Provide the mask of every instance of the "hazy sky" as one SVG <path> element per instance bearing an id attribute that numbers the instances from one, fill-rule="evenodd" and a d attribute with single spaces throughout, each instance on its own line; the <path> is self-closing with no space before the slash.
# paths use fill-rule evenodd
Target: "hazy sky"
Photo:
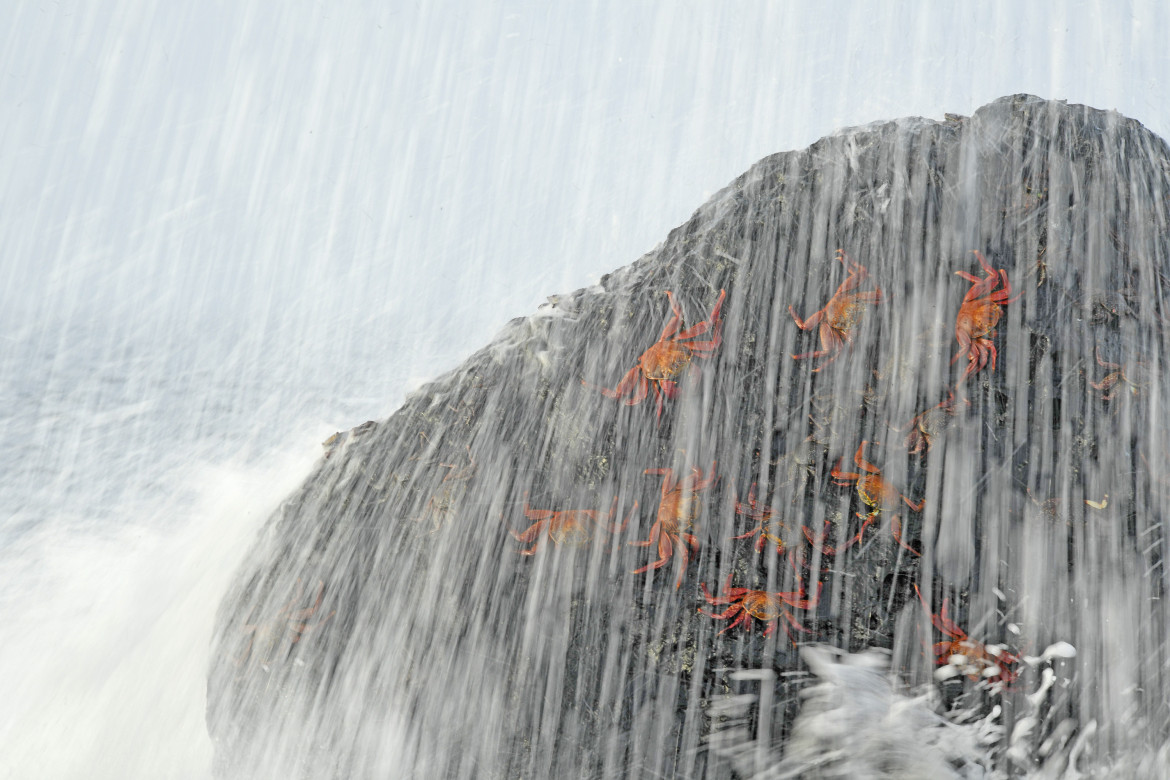
<path id="1" fill-rule="evenodd" d="M 1170 134 L 1170 12 L 1163 2 L 685 2 L 201 2 L 44 2 L 5 2 L 0 9 L 0 246 L 0 335 L 19 339 L 50 317 L 111 319 L 125 329 L 237 327 L 277 340 L 380 338 L 395 342 L 417 379 L 468 354 L 509 318 L 530 312 L 546 295 L 583 286 L 651 249 L 710 195 L 766 154 L 803 146 L 840 127 L 902 116 L 968 112 L 997 97 L 1023 91 L 1123 111 L 1164 136 Z"/>

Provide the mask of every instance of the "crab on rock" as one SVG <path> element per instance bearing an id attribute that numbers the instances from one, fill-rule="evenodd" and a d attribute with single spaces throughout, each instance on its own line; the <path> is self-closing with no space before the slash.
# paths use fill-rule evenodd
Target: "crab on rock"
<path id="1" fill-rule="evenodd" d="M 984 368 L 990 360 L 991 370 L 995 369 L 997 351 L 991 338 L 995 335 L 995 328 L 1002 315 L 1002 307 L 1017 300 L 1021 294 L 1011 298 L 1011 288 L 1005 269 L 997 271 L 988 264 L 981 252 L 973 250 L 986 275 L 983 279 L 964 271 L 955 271 L 956 275 L 971 282 L 972 286 L 965 296 L 956 319 L 955 334 L 960 348 L 951 361 L 952 366 L 964 353 L 968 356 L 968 365 L 959 381 L 965 381 L 969 375 Z M 1002 282 L 1002 287 L 998 290 L 994 289 Z"/>
<path id="2" fill-rule="evenodd" d="M 853 329 L 864 312 L 866 305 L 877 305 L 883 301 L 881 288 L 870 291 L 852 292 L 869 276 L 866 267 L 853 260 L 843 250 L 838 249 L 834 257 L 848 270 L 848 274 L 824 307 L 803 321 L 790 304 L 788 310 L 800 330 L 809 330 L 818 326 L 821 349 L 791 356 L 796 359 L 828 357 L 813 372 L 819 372 L 838 358 L 846 344 L 851 344 Z"/>
<path id="3" fill-rule="evenodd" d="M 736 514 L 745 516 L 756 521 L 756 525 L 747 533 L 731 538 L 742 539 L 759 535 L 755 547 L 757 553 L 761 552 L 768 542 L 775 543 L 777 554 L 783 555 L 786 547 L 782 534 L 784 530 L 784 524 L 774 517 L 776 510 L 771 506 L 760 507 L 757 501 L 757 484 L 753 482 L 749 490 L 747 504 L 736 500 L 734 510 Z"/>
<path id="4" fill-rule="evenodd" d="M 948 618 L 948 600 L 944 599 L 940 613 L 931 614 L 931 622 L 948 640 L 933 644 L 933 652 L 936 657 L 936 665 L 953 667 L 973 681 L 985 680 L 992 684 L 1001 683 L 1010 685 L 1018 678 L 1021 656 L 1010 653 L 1000 645 L 989 645 L 972 639 L 954 622 Z M 928 614 L 930 610 L 917 585 L 915 590 Z"/>
<path id="5" fill-rule="evenodd" d="M 905 444 L 910 454 L 930 451 L 934 438 L 943 432 L 950 423 L 951 418 L 957 413 L 954 393 L 951 389 L 947 399 L 915 416 L 902 430 L 911 429 L 905 440 Z M 965 405 L 970 406 L 970 400 L 964 399 Z"/>
<path id="6" fill-rule="evenodd" d="M 594 529 L 599 528 L 613 534 L 623 531 L 629 520 L 629 515 L 620 526 L 611 522 L 617 510 L 618 496 L 614 497 L 609 512 L 604 516 L 600 510 L 548 510 L 534 509 L 529 506 L 525 493 L 524 514 L 528 519 L 536 521 L 523 532 L 508 529 L 513 537 L 525 544 L 534 543 L 532 547 L 518 552 L 522 555 L 530 556 L 535 554 L 542 542 L 541 534 L 545 533 L 554 545 L 579 546 L 587 544 L 593 537 Z M 636 501 L 632 511 L 637 511 Z"/>
<path id="7" fill-rule="evenodd" d="M 854 484 L 861 500 L 870 510 L 867 515 L 855 514 L 864 521 L 857 534 L 846 541 L 842 549 L 848 548 L 862 539 L 867 528 L 875 522 L 883 510 L 892 511 L 897 508 L 899 502 L 904 502 L 912 511 L 921 512 L 925 505 L 925 500 L 913 502 L 882 477 L 880 468 L 864 459 L 863 452 L 869 441 L 862 441 L 854 454 L 854 462 L 861 471 L 856 473 L 842 471 L 840 459 L 831 471 L 835 484 L 844 486 Z M 899 516 L 895 513 L 891 519 L 891 528 L 894 539 L 902 547 L 916 556 L 921 554 L 902 539 L 902 524 Z M 811 544 L 823 553 L 831 555 L 836 553 L 837 549 L 823 545 L 824 531 L 818 539 L 804 526 L 804 534 Z M 826 521 L 826 530 L 830 524 Z"/>
<path id="8" fill-rule="evenodd" d="M 630 541 L 628 545 L 645 547 L 658 545 L 659 559 L 632 572 L 636 574 L 660 568 L 668 562 L 676 546 L 679 550 L 682 560 L 676 589 L 680 586 L 689 560 L 688 545 L 697 552 L 699 548 L 699 541 L 690 531 L 702 510 L 702 501 L 698 494 L 716 483 L 717 478 L 713 461 L 709 476 L 704 477 L 701 467 L 693 467 L 690 474 L 676 482 L 671 468 L 645 470 L 645 474 L 662 475 L 661 497 L 655 522 L 652 526 L 647 541 Z"/>
<path id="9" fill-rule="evenodd" d="M 688 329 L 682 330 L 682 310 L 670 291 L 666 292 L 672 311 L 672 316 L 667 322 L 658 340 L 641 355 L 636 364 L 612 390 L 596 386 L 582 380 L 582 384 L 598 389 L 606 397 L 616 399 L 631 396 L 623 402 L 631 406 L 641 403 L 647 396 L 652 386 L 657 403 L 657 418 L 661 418 L 664 397 L 674 399 L 678 391 L 678 380 L 695 356 L 707 358 L 721 345 L 721 309 L 727 292 L 721 289 L 719 297 L 708 318 Z M 695 340 L 710 331 L 711 335 L 706 341 Z"/>
<path id="10" fill-rule="evenodd" d="M 1123 364 L 1107 362 L 1103 360 L 1098 346 L 1096 353 L 1096 359 L 1099 365 L 1111 371 L 1098 382 L 1088 382 L 1089 386 L 1102 392 L 1101 399 L 1108 402 L 1127 387 L 1132 395 L 1138 395 L 1143 387 L 1149 383 L 1145 376 L 1146 364 L 1142 362 L 1131 362 Z"/>
<path id="11" fill-rule="evenodd" d="M 790 609 L 813 609 L 819 602 L 822 584 L 818 581 L 816 593 L 810 599 L 802 584 L 799 590 L 791 592 L 771 592 L 732 587 L 730 574 L 719 597 L 712 596 L 705 583 L 701 583 L 701 590 L 709 605 L 732 605 L 722 613 L 709 612 L 700 606 L 699 612 L 714 619 L 727 620 L 738 614 L 736 619 L 717 633 L 721 634 L 741 624 L 750 632 L 752 617 L 767 624 L 763 635 L 768 636 L 774 632 L 780 620 L 785 620 L 785 629 L 791 639 L 790 627 L 802 632 L 809 632 L 796 621 Z"/>
<path id="12" fill-rule="evenodd" d="M 238 668 L 253 660 L 267 670 L 268 664 L 277 659 L 279 647 L 287 653 L 292 644 L 298 643 L 304 635 L 324 624 L 334 615 L 335 611 L 314 622 L 310 622 L 317 612 L 322 602 L 325 587 L 323 581 L 319 581 L 315 601 L 308 607 L 296 608 L 303 592 L 302 582 L 298 579 L 296 594 L 290 602 L 265 620 L 241 626 L 241 632 L 248 637 L 243 651 L 234 661 Z"/>

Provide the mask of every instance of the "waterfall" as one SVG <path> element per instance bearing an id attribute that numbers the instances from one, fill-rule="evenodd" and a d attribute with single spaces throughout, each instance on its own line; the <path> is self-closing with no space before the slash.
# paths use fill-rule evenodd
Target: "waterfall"
<path id="1" fill-rule="evenodd" d="M 208 682 L 208 724 L 221 777 L 936 777 L 944 765 L 957 777 L 1165 777 L 1170 725 L 1164 514 L 1170 495 L 1162 377 L 1170 160 L 1166 144 L 1132 119 L 1091 108 L 1017 95 L 941 122 L 912 118 L 843 130 L 806 148 L 766 157 L 713 197 L 646 256 L 513 322 L 461 366 L 413 393 L 396 413 L 330 437 L 313 472 L 265 524 L 218 610 Z"/>

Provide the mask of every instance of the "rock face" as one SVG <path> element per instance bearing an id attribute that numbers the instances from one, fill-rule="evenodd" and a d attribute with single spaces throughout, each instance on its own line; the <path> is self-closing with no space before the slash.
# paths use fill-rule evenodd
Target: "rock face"
<path id="1" fill-rule="evenodd" d="M 221 777 L 734 777 L 782 762 L 807 777 L 839 777 L 827 768 L 801 770 L 784 748 L 811 677 L 795 645 L 814 642 L 852 652 L 884 647 L 901 684 L 928 686 L 941 677 L 939 714 L 954 706 L 1000 725 L 985 749 L 998 774 L 1094 760 L 1099 767 L 1167 743 L 1170 727 L 1164 517 L 1170 493 L 1164 375 L 1170 157 L 1166 144 L 1131 119 L 1089 108 L 1015 95 L 944 123 L 911 118 L 842 131 L 803 150 L 768 156 L 715 196 L 646 257 L 511 324 L 460 368 L 418 391 L 391 417 L 335 437 L 312 475 L 269 521 L 219 610 L 208 687 L 208 721 Z"/>

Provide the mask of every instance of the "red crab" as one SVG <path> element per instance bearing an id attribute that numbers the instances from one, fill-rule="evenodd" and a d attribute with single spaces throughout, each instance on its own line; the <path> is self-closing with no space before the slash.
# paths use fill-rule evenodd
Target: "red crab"
<path id="1" fill-rule="evenodd" d="M 1142 362 L 1132 362 L 1124 364 L 1106 362 L 1101 358 L 1099 348 L 1096 349 L 1096 360 L 1101 367 L 1112 370 L 1099 383 L 1089 382 L 1090 387 L 1103 392 L 1101 399 L 1107 401 L 1111 400 L 1127 385 L 1132 395 L 1140 394 L 1140 389 L 1148 384 L 1148 380 L 1143 375 L 1146 370 L 1146 364 Z M 1137 376 L 1137 380 L 1131 377 L 1131 374 Z"/>
<path id="2" fill-rule="evenodd" d="M 845 542 L 843 549 L 861 541 L 867 528 L 875 522 L 883 510 L 893 511 L 900 501 L 916 512 L 922 511 L 925 501 L 913 502 L 882 478 L 880 469 L 863 458 L 863 451 L 869 441 L 862 441 L 854 455 L 854 462 L 862 471 L 858 473 L 840 471 L 840 459 L 830 473 L 837 485 L 855 484 L 859 497 L 870 510 L 869 515 L 855 514 L 864 521 L 857 534 Z M 900 518 L 896 513 L 891 519 L 891 528 L 894 539 L 900 546 L 915 555 L 921 555 L 902 539 L 902 527 Z M 838 551 L 823 544 L 824 531 L 818 539 L 804 526 L 804 534 L 811 544 L 824 554 L 833 555 Z M 830 525 L 826 521 L 826 530 Z"/>
<path id="3" fill-rule="evenodd" d="M 673 469 L 646 469 L 645 474 L 663 475 L 660 502 L 655 523 L 651 527 L 649 538 L 644 541 L 630 541 L 628 545 L 645 547 L 658 545 L 659 560 L 631 572 L 636 574 L 659 568 L 667 563 L 671 557 L 675 546 L 681 551 L 682 563 L 676 588 L 680 586 L 689 561 L 688 544 L 697 552 L 699 548 L 699 541 L 689 532 L 703 509 L 699 493 L 715 484 L 717 480 L 714 461 L 709 476 L 704 479 L 701 467 L 693 467 L 690 474 L 676 483 L 673 478 Z"/>
<path id="4" fill-rule="evenodd" d="M 707 320 L 679 332 L 682 325 L 682 310 L 670 291 L 666 292 L 673 314 L 666 324 L 657 342 L 648 348 L 613 390 L 596 386 L 582 380 L 584 385 L 598 389 L 605 397 L 617 399 L 629 395 L 625 403 L 632 406 L 640 403 L 647 397 L 650 387 L 653 387 L 657 403 L 657 418 L 661 417 L 664 396 L 674 400 L 678 391 L 678 380 L 694 356 L 707 358 L 721 345 L 721 308 L 725 299 L 725 290 L 721 290 L 719 297 Z M 709 340 L 699 342 L 694 339 L 712 330 Z"/>
<path id="5" fill-rule="evenodd" d="M 335 611 L 313 623 L 309 622 L 318 610 L 323 600 L 324 584 L 321 580 L 312 606 L 296 609 L 304 589 L 302 583 L 298 579 L 296 594 L 290 602 L 267 619 L 256 623 L 243 625 L 240 630 L 248 637 L 243 653 L 234 661 L 238 668 L 254 658 L 265 669 L 269 663 L 277 659 L 276 649 L 283 646 L 286 653 L 291 645 L 299 642 L 305 634 L 321 626 L 334 615 Z"/>
<path id="6" fill-rule="evenodd" d="M 535 554 L 542 542 L 541 533 L 546 533 L 549 540 L 555 545 L 582 546 L 592 539 L 595 526 L 616 535 L 628 525 L 629 515 L 620 526 L 610 522 L 616 513 L 619 497 L 614 497 L 609 512 L 603 516 L 601 510 L 544 510 L 532 509 L 527 502 L 527 493 L 525 493 L 524 513 L 527 518 L 537 521 L 521 533 L 509 528 L 511 535 L 521 542 L 527 544 L 535 542 L 531 548 L 519 551 L 521 555 L 530 556 Z M 637 509 L 636 501 L 632 511 Z"/>
<path id="7" fill-rule="evenodd" d="M 753 529 L 739 536 L 731 537 L 735 539 L 743 539 L 758 535 L 759 537 L 755 545 L 756 553 L 761 552 L 769 541 L 775 543 L 777 554 L 783 555 L 786 547 L 782 534 L 784 530 L 784 524 L 774 517 L 776 510 L 770 506 L 761 508 L 757 503 L 757 484 L 753 482 L 749 490 L 748 499 L 746 504 L 736 500 L 734 509 L 736 513 L 750 518 L 758 523 Z"/>
<path id="8" fill-rule="evenodd" d="M 846 345 L 852 343 L 852 330 L 864 312 L 866 305 L 876 305 L 883 302 L 881 288 L 855 293 L 850 293 L 869 277 L 866 267 L 854 261 L 843 250 L 838 249 L 834 257 L 848 270 L 848 274 L 824 308 L 802 321 L 790 304 L 789 312 L 800 330 L 809 330 L 819 325 L 820 350 L 791 356 L 795 359 L 829 357 L 813 371 L 818 372 L 837 359 Z"/>
<path id="9" fill-rule="evenodd" d="M 727 620 L 738 613 L 738 617 L 718 633 L 721 634 L 741 624 L 747 631 L 751 631 L 751 617 L 766 623 L 764 636 L 773 634 L 781 618 L 785 621 L 784 627 L 791 640 L 790 627 L 805 633 L 811 633 L 799 624 L 791 613 L 790 609 L 811 609 L 819 603 L 822 586 L 818 581 L 816 594 L 810 599 L 803 586 L 795 592 L 771 592 L 732 587 L 730 574 L 719 597 L 712 596 L 704 582 L 700 585 L 704 597 L 711 606 L 731 604 L 728 609 L 721 613 L 708 612 L 700 606 L 699 612 L 714 619 Z"/>
<path id="10" fill-rule="evenodd" d="M 911 455 L 924 451 L 929 452 L 932 446 L 934 437 L 938 436 L 949 424 L 950 420 L 956 413 L 954 391 L 950 390 L 947 399 L 915 416 L 902 430 L 910 427 L 910 431 L 905 440 L 905 445 Z M 963 399 L 965 404 L 970 405 L 970 400 Z"/>
<path id="11" fill-rule="evenodd" d="M 931 614 L 932 625 L 949 639 L 932 645 L 938 666 L 950 665 L 973 681 L 985 680 L 991 683 L 1011 684 L 1018 678 L 1021 656 L 1008 652 L 1000 645 L 988 645 L 972 639 L 955 623 L 948 616 L 948 600 L 944 599 L 941 611 L 937 614 Z M 928 614 L 929 609 L 916 584 L 915 590 Z"/>
<path id="12" fill-rule="evenodd" d="M 965 381 L 970 374 L 985 367 L 989 361 L 994 372 L 997 355 L 995 346 L 991 339 L 995 334 L 995 328 L 1002 315 L 1001 306 L 1012 303 L 1021 296 L 1012 297 L 1010 284 L 1005 269 L 1000 269 L 997 273 L 987 262 L 981 252 L 974 250 L 975 255 L 986 274 L 983 279 L 962 270 L 954 273 L 971 282 L 972 286 L 965 296 L 956 319 L 955 334 L 961 348 L 951 360 L 952 365 L 965 353 L 970 361 L 959 382 Z M 1002 282 L 1002 288 L 996 291 L 995 287 Z"/>

